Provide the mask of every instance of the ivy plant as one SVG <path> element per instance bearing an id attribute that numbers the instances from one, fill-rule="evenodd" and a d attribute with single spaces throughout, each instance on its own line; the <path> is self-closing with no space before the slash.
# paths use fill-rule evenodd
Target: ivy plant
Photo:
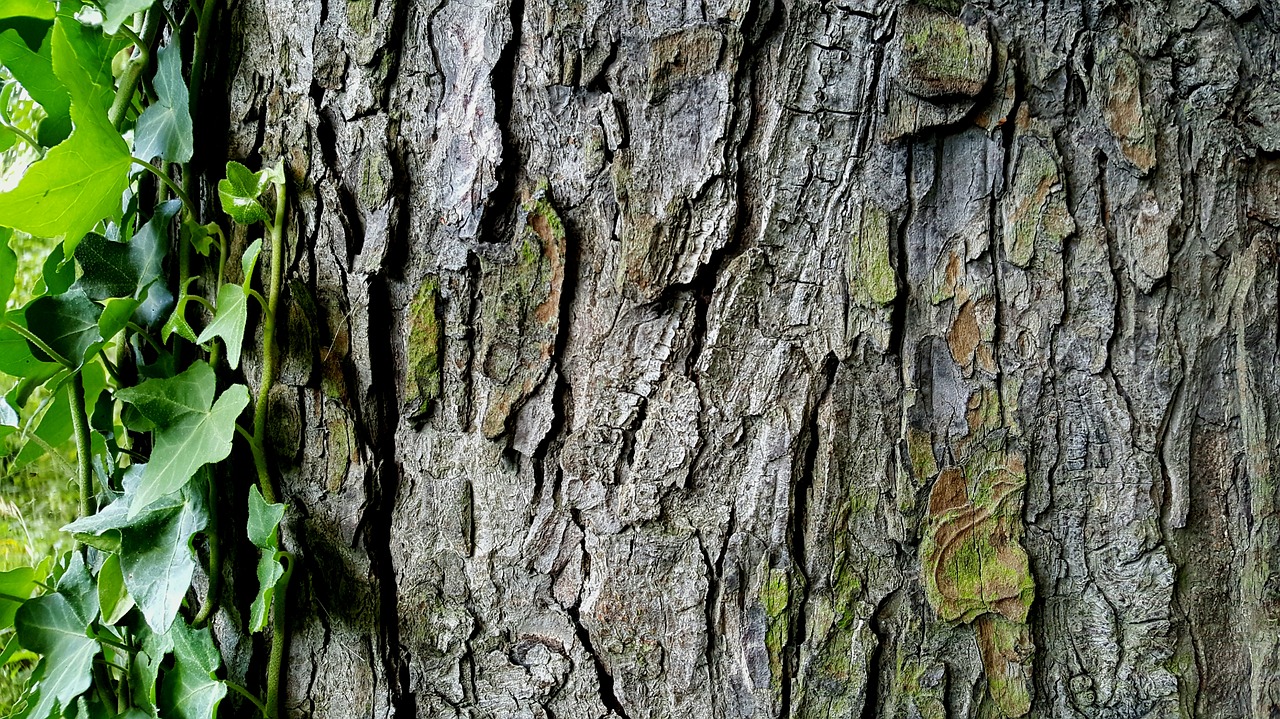
<path id="1" fill-rule="evenodd" d="M 267 717 L 277 717 L 286 640 L 285 593 L 294 567 L 280 530 L 285 511 L 269 466 L 266 427 L 269 391 L 277 371 L 275 329 L 280 297 L 287 182 L 282 164 L 256 171 L 232 161 L 215 189 L 220 213 L 193 203 L 201 179 L 193 168 L 194 123 L 217 0 L 4 0 L 0 10 L 0 152 L 21 144 L 36 157 L 0 200 L 0 371 L 12 379 L 0 402 L 0 437 L 14 435 L 22 444 L 15 461 L 29 461 L 73 443 L 75 462 L 60 464 L 78 489 L 80 516 L 62 529 L 75 537 L 75 549 L 0 575 L 0 665 L 20 655 L 39 659 L 11 718 L 97 717 L 208 719 L 232 690 Z M 209 622 L 217 608 L 222 551 L 219 505 L 229 501 L 246 509 L 247 523 L 232 535 L 257 548 L 259 589 L 243 626 L 230 631 L 269 632 L 271 650 L 261 696 L 228 681 Z M 40 276 L 21 305 L 5 305 L 15 290 L 16 246 L 31 237 L 55 241 Z M 252 387 L 239 373 L 249 321 L 261 323 L 260 380 Z M 244 280 L 226 281 L 231 226 L 262 235 L 238 257 Z M 24 129 L 11 121 L 9 107 L 38 104 L 39 124 Z M 231 465 L 236 455 L 252 458 L 256 482 L 239 482 Z M 184 63 L 183 41 L 193 43 L 190 64 Z"/>

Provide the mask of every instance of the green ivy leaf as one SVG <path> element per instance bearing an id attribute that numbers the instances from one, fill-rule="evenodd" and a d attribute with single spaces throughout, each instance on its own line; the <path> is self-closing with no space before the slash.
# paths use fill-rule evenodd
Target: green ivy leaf
<path id="1" fill-rule="evenodd" d="M 192 536 L 206 526 L 208 519 L 204 481 L 189 483 L 181 494 L 169 494 L 150 504 L 138 498 L 145 479 L 145 465 L 134 465 L 124 478 L 124 495 L 94 515 L 73 522 L 62 529 L 93 545 L 106 544 L 118 552 L 123 585 L 133 598 L 150 628 L 161 633 L 168 631 L 192 579 L 196 565 L 190 542 Z M 145 504 L 140 511 L 131 514 L 130 509 L 141 501 Z"/>
<path id="2" fill-rule="evenodd" d="M 15 189 L 0 194 L 0 224 L 40 236 L 63 240 L 71 252 L 75 244 L 101 220 L 120 216 L 120 196 L 129 184 L 128 174 L 132 161 L 126 144 L 107 119 L 100 92 L 90 76 L 77 62 L 60 18 L 53 30 L 53 66 L 58 78 L 65 84 L 72 98 L 71 115 L 75 129 L 67 140 L 49 150 L 43 158 L 30 166 Z"/>
<path id="3" fill-rule="evenodd" d="M 166 511 L 147 513 L 150 520 L 121 530 L 120 557 L 125 583 L 138 605 L 149 627 L 162 632 L 168 631 L 190 586 L 196 565 L 194 553 L 190 545 L 191 537 L 207 525 L 208 515 L 203 496 L 203 483 L 195 482 L 186 486 L 180 507 Z"/>
<path id="4" fill-rule="evenodd" d="M 224 283 L 219 290 L 217 300 L 215 317 L 199 335 L 196 342 L 202 344 L 220 336 L 226 344 L 228 362 L 231 369 L 237 369 L 240 359 L 243 339 L 247 323 L 247 300 L 243 286 L 232 283 Z"/>
<path id="5" fill-rule="evenodd" d="M 21 16 L 50 20 L 54 18 L 54 6 L 51 0 L 6 0 L 4 7 L 0 9 L 0 18 L 16 17 Z"/>
<path id="6" fill-rule="evenodd" d="M 260 549 L 257 571 L 259 590 L 251 606 L 249 632 L 260 632 L 266 627 L 273 597 L 279 580 L 284 575 L 284 568 L 276 557 L 278 548 L 278 527 L 285 510 L 285 505 L 281 503 L 273 504 L 266 502 L 256 485 L 250 488 L 247 533 L 251 542 Z"/>
<path id="7" fill-rule="evenodd" d="M 132 43 L 128 38 L 104 34 L 100 28 L 83 24 L 75 17 L 83 3 L 60 0 L 55 22 L 53 54 L 54 72 L 71 94 L 73 107 L 88 100 L 102 109 L 104 120 L 106 110 L 113 102 L 115 90 L 115 74 L 114 61 L 119 51 Z M 67 77 L 68 73 L 86 78 L 90 84 L 84 85 L 75 77 Z M 60 33 L 63 39 L 62 45 L 56 42 Z"/>
<path id="8" fill-rule="evenodd" d="M 69 404 L 66 393 L 62 388 L 62 383 L 66 381 L 69 375 L 65 372 L 60 372 L 50 377 L 49 385 L 55 394 L 49 398 L 50 403 L 34 432 L 39 437 L 48 445 L 54 447 L 60 447 L 70 439 L 72 430 Z M 81 370 L 85 392 L 86 409 L 91 411 L 96 405 L 97 399 L 106 384 L 106 375 L 100 364 L 92 363 L 84 366 Z M 37 442 L 27 442 L 22 447 L 14 461 L 14 468 L 23 468 L 44 454 L 44 448 Z"/>
<path id="9" fill-rule="evenodd" d="M 98 593 L 103 623 L 113 625 L 120 621 L 135 605 L 135 601 L 128 592 L 121 569 L 119 555 L 110 553 L 104 561 L 102 566 L 98 573 Z"/>
<path id="10" fill-rule="evenodd" d="M 5 572 L 0 572 L 0 598 L 0 630 L 6 629 L 13 626 L 14 616 L 22 603 L 14 599 L 28 599 L 38 589 L 36 571 L 31 567 L 21 567 Z"/>
<path id="11" fill-rule="evenodd" d="M 44 291 L 35 294 L 59 295 L 64 293 L 71 287 L 75 280 L 75 264 L 67 261 L 64 251 L 64 245 L 59 244 L 54 246 L 42 265 L 42 271 L 39 280 L 44 286 Z"/>
<path id="12" fill-rule="evenodd" d="M 240 163 L 232 161 L 227 163 L 227 177 L 219 182 L 218 188 L 220 200 L 223 210 L 237 222 L 244 225 L 268 221 L 269 216 L 264 207 L 257 200 L 268 186 L 269 180 L 261 173 L 254 173 Z"/>
<path id="13" fill-rule="evenodd" d="M 59 579 L 57 585 L 57 592 L 67 598 L 68 602 L 85 624 L 91 623 L 99 616 L 100 608 L 98 594 L 94 579 L 91 575 L 80 552 L 72 552 L 66 571 Z"/>
<path id="14" fill-rule="evenodd" d="M 152 4 L 154 0 L 106 0 L 101 4 L 104 16 L 102 25 L 105 32 L 111 34 L 117 33 L 121 25 L 129 21 L 135 13 L 148 9 Z"/>
<path id="15" fill-rule="evenodd" d="M 211 405 L 216 383 L 212 369 L 206 363 L 197 363 L 175 378 L 148 380 L 137 387 L 116 392 L 118 398 L 133 405 L 157 426 L 154 447 L 141 484 L 129 510 L 129 517 L 133 518 L 154 500 L 180 490 L 198 469 L 206 464 L 219 462 L 230 453 L 236 419 L 248 403 L 248 391 L 244 385 L 232 385 Z"/>
<path id="16" fill-rule="evenodd" d="M 171 378 L 148 380 L 135 387 L 119 390 L 116 394 L 117 398 L 132 405 L 145 417 L 159 427 L 171 426 L 188 414 L 208 412 L 213 402 L 216 389 L 216 378 L 213 368 L 206 362 L 196 361 L 183 373 Z"/>
<path id="17" fill-rule="evenodd" d="M 193 148 L 192 125 L 188 102 L 188 91 L 182 77 L 182 62 L 180 45 L 176 39 L 158 51 L 157 68 L 154 80 L 154 86 L 158 99 L 144 110 L 137 123 L 134 138 L 134 156 L 147 161 L 159 155 L 165 161 L 182 163 L 191 159 Z"/>
<path id="18" fill-rule="evenodd" d="M 11 29 L 0 34 L 0 64 L 10 71 L 30 96 L 45 110 L 47 117 L 41 121 L 37 133 L 37 139 L 44 147 L 51 147 L 63 141 L 71 134 L 70 95 L 54 74 L 51 53 L 51 42 L 46 38 L 37 51 L 33 51 L 17 30 Z"/>
<path id="19" fill-rule="evenodd" d="M 27 601 L 18 611 L 15 621 L 18 639 L 24 647 L 43 656 L 31 678 L 35 690 L 30 697 L 26 718 L 31 719 L 47 719 L 57 706 L 67 706 L 90 686 L 93 660 L 100 650 L 98 642 L 88 636 L 86 629 L 88 622 L 78 615 L 69 600 L 60 593 L 53 593 Z"/>
<path id="20" fill-rule="evenodd" d="M 163 716 L 179 719 L 210 719 L 215 716 L 217 706 L 227 692 L 225 684 L 217 679 L 215 674 L 221 664 L 221 658 L 208 628 L 198 629 L 189 628 L 184 622 L 176 622 L 172 628 L 174 667 L 164 675 L 158 705 Z"/>
<path id="21" fill-rule="evenodd" d="M 54 363 L 42 361 L 35 356 L 27 339 L 10 328 L 0 326 L 0 372 L 13 377 L 39 377 L 39 385 L 62 367 Z M 25 327 L 25 320 L 19 312 L 8 318 L 16 324 Z"/>
<path id="22" fill-rule="evenodd" d="M 127 298 L 111 298 L 106 301 L 104 309 L 98 321 L 99 330 L 103 340 L 110 340 L 117 334 L 124 329 L 140 305 L 138 300 Z"/>
<path id="23" fill-rule="evenodd" d="M 131 244 L 111 241 L 99 234 L 91 232 L 84 236 L 75 249 L 75 257 L 83 272 L 73 286 L 78 287 L 91 299 L 100 301 L 110 297 L 132 297 L 137 290 L 140 277 L 140 267 L 133 261 Z"/>
<path id="24" fill-rule="evenodd" d="M 0 228 L 0 313 L 4 310 L 15 286 L 15 278 L 17 267 L 17 257 L 10 245 L 12 237 L 12 230 L 5 228 Z"/>
<path id="25" fill-rule="evenodd" d="M 173 639 L 170 632 L 157 633 L 144 624 L 136 629 L 136 642 L 142 649 L 134 655 L 130 665 L 130 687 L 135 705 L 147 707 L 154 716 L 156 701 L 156 685 L 161 665 L 164 659 L 173 649 Z"/>
<path id="26" fill-rule="evenodd" d="M 77 288 L 60 295 L 39 297 L 26 306 L 24 313 L 28 329 L 73 366 L 81 365 L 92 347 L 103 339 L 98 324 L 102 309 Z"/>
<path id="27" fill-rule="evenodd" d="M 262 239 L 258 238 L 245 249 L 241 259 L 243 282 L 243 286 L 247 292 L 251 284 L 253 273 L 262 248 Z"/>

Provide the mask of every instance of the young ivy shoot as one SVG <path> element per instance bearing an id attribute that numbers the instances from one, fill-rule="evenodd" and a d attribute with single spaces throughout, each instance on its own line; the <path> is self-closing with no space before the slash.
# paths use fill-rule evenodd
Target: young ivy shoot
<path id="1" fill-rule="evenodd" d="M 22 696 L 7 716 L 30 719 L 107 717 L 209 719 L 231 690 L 267 717 L 277 717 L 286 637 L 283 610 L 294 559 L 282 546 L 280 524 L 285 512 L 273 481 L 266 442 L 267 398 L 278 364 L 275 336 L 287 195 L 283 165 L 255 171 L 231 161 L 216 189 L 222 214 L 196 204 L 201 183 L 192 166 L 196 110 L 217 0 L 4 0 L 0 6 L 0 147 L 10 174 L 21 173 L 0 196 L 0 371 L 11 379 L 0 403 L 0 437 L 11 437 L 23 462 L 48 453 L 78 489 L 79 517 L 62 529 L 75 537 L 75 549 L 0 575 L 0 667 L 17 656 L 39 657 Z M 261 696 L 227 681 L 209 623 L 218 608 L 223 546 L 245 538 L 259 551 L 257 595 L 237 631 L 270 633 L 270 655 Z M 17 295 L 33 298 L 16 307 L 18 252 L 37 238 L 53 246 L 36 281 Z M 250 317 L 261 323 L 260 382 L 250 387 L 239 372 Z M 256 482 L 245 483 L 227 465 L 238 442 L 255 463 Z M 252 241 L 237 259 L 230 257 L 229 230 L 238 224 Z M 233 516 L 247 516 L 246 527 L 219 525 L 220 504 L 237 503 Z M 227 281 L 228 263 L 238 259 L 242 282 Z M 74 464 L 59 458 L 73 443 Z"/>

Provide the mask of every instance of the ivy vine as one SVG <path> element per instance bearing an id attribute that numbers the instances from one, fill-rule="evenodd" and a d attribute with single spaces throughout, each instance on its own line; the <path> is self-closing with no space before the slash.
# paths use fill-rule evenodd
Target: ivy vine
<path id="1" fill-rule="evenodd" d="M 4 0 L 0 5 L 0 151 L 25 145 L 34 157 L 13 188 L 0 194 L 0 309 L 15 292 L 16 244 L 37 237 L 56 241 L 27 303 L 4 311 L 0 323 L 0 372 L 16 379 L 0 401 L 0 435 L 20 438 L 22 456 L 35 457 L 73 441 L 76 462 L 60 464 L 79 489 L 79 517 L 63 528 L 77 539 L 76 549 L 0 575 L 0 666 L 22 651 L 40 658 L 12 718 L 97 717 L 208 719 L 230 690 L 240 693 L 266 717 L 277 717 L 287 632 L 283 612 L 294 559 L 283 547 L 279 527 L 285 511 L 269 467 L 266 428 L 269 392 L 278 366 L 275 331 L 280 299 L 287 185 L 282 163 L 256 172 L 230 162 L 216 192 L 224 216 L 208 221 L 195 201 L 200 181 L 193 167 L 193 127 L 217 0 L 175 0 Z M 216 609 L 223 551 L 218 507 L 228 501 L 247 507 L 247 523 L 238 534 L 258 549 L 258 589 L 243 630 L 271 634 L 264 699 L 222 677 L 222 659 L 208 624 Z M 260 378 L 255 388 L 237 379 L 250 314 L 261 316 Z M 223 222 L 262 233 L 238 258 L 243 282 L 226 281 L 230 248 Z M 228 465 L 238 435 L 255 463 L 256 484 L 238 483 Z M 203 543 L 208 587 L 201 595 L 192 586 L 202 557 L 193 548 Z M 189 65 L 183 59 L 182 39 L 193 44 Z"/>

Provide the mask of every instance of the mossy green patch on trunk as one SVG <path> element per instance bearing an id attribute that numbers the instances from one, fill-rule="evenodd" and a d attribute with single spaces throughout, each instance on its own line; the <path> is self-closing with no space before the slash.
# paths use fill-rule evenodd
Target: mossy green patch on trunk
<path id="1" fill-rule="evenodd" d="M 410 306 L 408 319 L 409 330 L 406 348 L 407 370 L 404 389 L 404 399 L 409 417 L 416 417 L 426 413 L 431 401 L 439 397 L 442 388 L 441 371 L 441 329 L 437 306 L 439 294 L 439 281 L 434 277 L 427 277 L 420 285 L 414 300 Z"/>

